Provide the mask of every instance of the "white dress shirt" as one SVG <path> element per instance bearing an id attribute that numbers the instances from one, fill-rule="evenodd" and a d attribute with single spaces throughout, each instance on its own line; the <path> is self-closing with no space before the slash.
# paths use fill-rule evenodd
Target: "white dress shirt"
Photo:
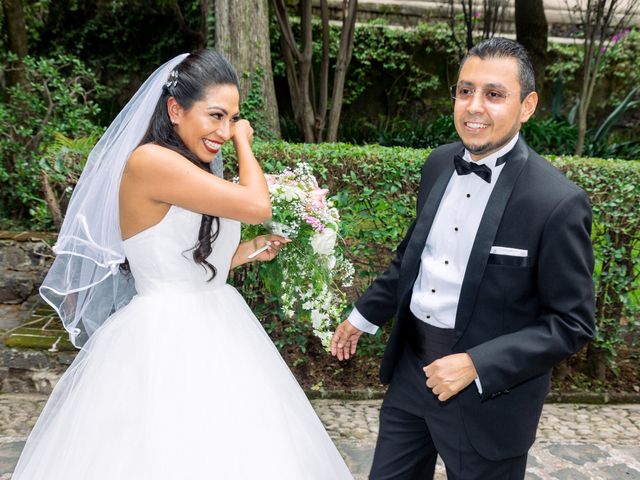
<path id="1" fill-rule="evenodd" d="M 454 171 L 442 198 L 421 256 L 421 266 L 413 288 L 410 309 L 417 318 L 435 327 L 451 329 L 455 327 L 456 313 L 463 281 L 473 244 L 488 201 L 504 165 L 495 166 L 497 159 L 507 154 L 516 144 L 520 134 L 516 134 L 508 143 L 499 150 L 477 161 L 479 165 L 485 164 L 492 170 L 491 183 L 487 182 L 476 174 L 459 175 Z M 355 307 L 347 319 L 353 326 L 367 333 L 375 333 L 378 327 L 367 320 Z M 470 153 L 465 149 L 464 160 L 471 161 Z"/>

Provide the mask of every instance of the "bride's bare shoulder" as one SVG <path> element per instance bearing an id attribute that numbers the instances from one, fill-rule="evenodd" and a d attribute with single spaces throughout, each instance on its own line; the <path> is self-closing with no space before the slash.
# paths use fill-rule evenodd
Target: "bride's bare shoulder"
<path id="1" fill-rule="evenodd" d="M 178 159 L 184 160 L 184 157 L 178 153 L 166 147 L 151 143 L 147 143 L 137 147 L 131 154 L 128 160 L 127 164 L 145 164 L 150 161 L 156 161 L 160 160 L 169 161 L 174 161 Z"/>
<path id="2" fill-rule="evenodd" d="M 191 163 L 183 156 L 177 152 L 168 148 L 152 143 L 149 143 L 138 146 L 132 153 L 127 161 L 126 170 L 129 173 L 142 173 L 150 170 L 157 173 L 161 172 L 166 169 L 173 171 L 177 168 L 181 169 L 185 168 L 190 169 Z"/>

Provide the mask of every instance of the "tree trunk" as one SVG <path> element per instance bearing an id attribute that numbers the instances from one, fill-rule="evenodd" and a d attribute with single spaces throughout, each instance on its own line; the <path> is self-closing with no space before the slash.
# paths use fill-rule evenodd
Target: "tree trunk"
<path id="1" fill-rule="evenodd" d="M 347 10 L 344 14 L 340 40 L 340 46 L 336 62 L 332 94 L 332 99 L 328 125 L 327 141 L 332 142 L 336 142 L 343 98 L 344 87 L 347 70 L 352 56 L 355 27 L 357 7 L 357 0 L 349 0 L 348 2 Z"/>
<path id="2" fill-rule="evenodd" d="M 606 375 L 608 362 L 608 356 L 606 351 L 596 346 L 592 341 L 587 348 L 587 366 L 590 377 L 594 379 L 602 382 L 606 379 Z"/>
<path id="3" fill-rule="evenodd" d="M 53 190 L 46 171 L 42 170 L 40 173 L 40 180 L 43 194 L 53 220 L 56 230 L 61 227 L 63 219 L 59 202 Z"/>
<path id="4" fill-rule="evenodd" d="M 3 0 L 4 24 L 5 22 L 9 50 L 18 57 L 16 61 L 10 64 L 7 74 L 7 86 L 13 86 L 24 82 L 24 65 L 22 60 L 27 54 L 27 35 L 24 14 L 23 0 Z"/>
<path id="5" fill-rule="evenodd" d="M 534 67 L 536 82 L 536 88 L 539 93 L 543 90 L 546 66 L 547 62 L 548 26 L 543 5 L 543 0 L 515 0 L 515 15 L 516 35 L 517 41 L 525 47 L 529 53 Z"/>
<path id="6" fill-rule="evenodd" d="M 240 78 L 241 90 L 241 98 L 245 100 L 257 81 L 259 84 L 260 97 L 264 103 L 263 117 L 267 127 L 276 137 L 280 138 L 279 118 L 272 72 L 269 32 L 268 7 L 267 0 L 215 0 L 215 41 L 216 49 L 227 57 L 236 69 Z"/>
<path id="7" fill-rule="evenodd" d="M 471 49 L 474 45 L 473 36 L 473 21 L 474 17 L 473 6 L 473 0 L 461 0 L 461 4 L 463 12 L 465 27 L 466 25 L 466 45 L 467 51 Z"/>
<path id="8" fill-rule="evenodd" d="M 578 109 L 578 127 L 576 144 L 575 155 L 578 156 L 583 156 L 586 135 L 587 125 L 587 109 L 583 107 L 582 101 Z"/>
<path id="9" fill-rule="evenodd" d="M 323 141 L 325 121 L 329 107 L 329 120 L 327 124 L 327 141 L 336 141 L 338 127 L 343 99 L 343 94 L 346 72 L 352 56 L 357 4 L 357 0 L 343 0 L 343 18 L 339 49 L 335 66 L 330 106 L 328 100 L 329 57 L 330 49 L 329 26 L 329 12 L 327 0 L 320 0 L 322 31 L 322 50 L 320 63 L 318 87 L 314 80 L 312 37 L 312 0 L 301 0 L 298 5 L 300 18 L 301 45 L 298 47 L 289 19 L 287 3 L 283 0 L 272 0 L 281 31 L 281 43 L 295 120 L 303 134 L 306 143 L 318 143 Z"/>

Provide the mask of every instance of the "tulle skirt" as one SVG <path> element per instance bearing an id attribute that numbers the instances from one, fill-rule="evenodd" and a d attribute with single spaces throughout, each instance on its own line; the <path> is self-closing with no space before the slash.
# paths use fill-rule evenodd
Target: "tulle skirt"
<path id="1" fill-rule="evenodd" d="M 267 335 L 238 292 L 229 285 L 215 289 L 185 294 L 139 295 L 126 307 L 116 313 L 96 332 L 58 383 L 27 442 L 12 480 L 76 480 L 307 479 L 352 479 L 351 475 L 298 384 Z"/>

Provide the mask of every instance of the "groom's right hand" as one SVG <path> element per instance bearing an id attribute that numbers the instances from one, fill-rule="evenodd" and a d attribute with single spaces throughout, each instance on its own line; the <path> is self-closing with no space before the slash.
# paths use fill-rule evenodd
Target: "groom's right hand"
<path id="1" fill-rule="evenodd" d="M 363 332 L 355 327 L 347 320 L 344 320 L 337 328 L 333 336 L 331 346 L 331 352 L 333 356 L 337 356 L 339 360 L 348 359 L 352 356 L 355 355 L 358 341 Z"/>

